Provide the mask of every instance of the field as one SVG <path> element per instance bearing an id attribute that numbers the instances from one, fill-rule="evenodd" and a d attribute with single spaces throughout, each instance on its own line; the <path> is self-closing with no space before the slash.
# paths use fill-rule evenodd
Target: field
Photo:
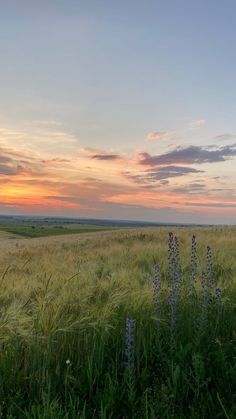
<path id="1" fill-rule="evenodd" d="M 21 222 L 16 222 L 14 223 L 10 222 L 0 223 L 0 241 L 2 237 L 15 238 L 18 236 L 31 238 L 40 237 L 57 236 L 59 235 L 76 234 L 94 232 L 110 230 L 117 227 L 113 227 L 99 225 L 81 224 L 73 223 L 69 224 L 59 223 L 52 223 L 36 222 L 31 220 L 31 222 L 27 221 L 23 223 Z"/>
<path id="2" fill-rule="evenodd" d="M 30 238 L 9 238 L 8 233 L 19 235 L 19 231 L 5 232 L 0 241 L 0 280 L 1 284 L 0 305 L 0 417 L 5 418 L 85 419 L 100 418 L 191 419 L 236 418 L 236 227 L 172 228 L 173 236 L 169 234 L 170 228 L 160 227 L 111 230 L 86 233 L 50 237 Z"/>

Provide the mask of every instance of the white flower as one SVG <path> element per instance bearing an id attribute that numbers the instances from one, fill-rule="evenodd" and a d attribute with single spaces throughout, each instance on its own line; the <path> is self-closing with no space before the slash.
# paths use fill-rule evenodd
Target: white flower
<path id="1" fill-rule="evenodd" d="M 66 362 L 67 365 L 70 365 L 71 363 L 69 359 L 67 359 Z"/>

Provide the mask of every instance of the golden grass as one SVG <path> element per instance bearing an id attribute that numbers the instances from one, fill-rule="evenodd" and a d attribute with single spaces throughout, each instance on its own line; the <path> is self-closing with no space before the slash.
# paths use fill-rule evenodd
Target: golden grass
<path id="1" fill-rule="evenodd" d="M 32 313 L 37 313 L 41 311 L 46 323 L 41 319 L 41 328 L 43 334 L 62 326 L 60 316 L 66 306 L 71 313 L 76 314 L 79 308 L 87 314 L 88 302 L 92 299 L 96 300 L 96 311 L 99 297 L 101 301 L 100 310 L 111 314 L 113 305 L 122 299 L 126 304 L 132 304 L 132 296 L 135 295 L 135 304 L 137 309 L 137 301 L 140 300 L 140 306 L 150 300 L 152 291 L 149 280 L 153 263 L 158 262 L 165 267 L 167 259 L 167 237 L 169 228 L 143 228 L 116 231 L 93 233 L 81 235 L 61 236 L 35 239 L 5 240 L 0 241 L 1 290 L 0 299 L 8 306 L 7 318 L 10 323 L 9 327 L 13 332 L 17 327 L 23 314 L 23 320 L 20 326 L 23 334 L 28 327 L 30 332 L 33 326 L 31 318 L 26 310 L 27 305 L 32 305 Z M 191 246 L 191 234 L 196 233 L 199 245 L 200 259 L 200 263 L 204 264 L 205 258 L 205 248 L 208 243 L 212 246 L 215 266 L 217 270 L 218 279 L 223 287 L 236 279 L 236 228 L 224 227 L 213 228 L 173 228 L 174 233 L 179 237 L 181 249 L 186 266 L 189 262 Z M 69 315 L 64 327 L 70 327 Z M 10 315 L 17 311 L 17 316 Z M 89 304 L 90 315 L 92 305 Z"/>
<path id="2" fill-rule="evenodd" d="M 153 315 L 151 278 L 153 263 L 160 263 L 163 276 L 167 267 L 167 241 L 170 228 L 158 227 L 152 228 L 127 229 L 76 235 L 29 239 L 0 239 L 0 343 L 4 351 L 0 356 L 7 372 L 9 359 L 7 344 L 12 352 L 16 346 L 15 359 L 22 362 L 18 378 L 12 378 L 15 383 L 23 383 L 39 401 L 50 382 L 46 375 L 50 372 L 55 382 L 58 378 L 57 388 L 60 395 L 60 378 L 66 359 L 75 359 L 77 350 L 88 365 L 94 365 L 93 369 L 86 368 L 82 376 L 87 379 L 91 399 L 94 380 L 99 380 L 96 375 L 101 373 L 96 365 L 103 361 L 103 351 L 107 350 L 106 341 L 112 336 L 119 341 L 119 350 L 121 349 L 124 335 L 122 327 L 124 316 L 133 316 L 142 328 L 143 320 L 148 324 Z M 204 267 L 206 260 L 206 246 L 211 244 L 214 261 L 214 274 L 218 283 L 232 306 L 236 280 L 236 227 L 173 228 L 172 230 L 179 238 L 182 261 L 182 268 L 187 279 L 190 267 L 191 235 L 196 233 L 198 243 L 199 265 Z M 34 376 L 37 372 L 38 388 L 34 390 Z M 57 366 L 48 368 L 47 359 Z M 79 354 L 77 362 L 78 369 L 82 368 Z M 26 409 L 33 402 L 29 399 L 25 405 Z M 43 369 L 39 362 L 45 355 Z M 143 344 L 148 354 L 152 349 Z M 2 394 L 8 393 L 8 386 Z M 82 390 L 84 384 L 78 383 Z M 36 366 L 31 365 L 31 358 Z M 51 389 L 47 395 L 51 397 Z M 30 380 L 28 374 L 33 374 Z M 113 358 L 114 365 L 118 365 Z"/>

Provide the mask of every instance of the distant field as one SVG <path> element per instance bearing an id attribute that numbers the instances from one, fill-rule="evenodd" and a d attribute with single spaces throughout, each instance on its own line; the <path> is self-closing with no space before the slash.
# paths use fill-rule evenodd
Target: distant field
<path id="1" fill-rule="evenodd" d="M 13 239 L 18 237 L 19 236 L 6 230 L 0 230 L 0 240 L 9 239 Z"/>
<path id="2" fill-rule="evenodd" d="M 11 238 L 17 236 L 33 238 L 38 237 L 42 237 L 62 235 L 71 234 L 76 234 L 93 232 L 104 231 L 113 229 L 117 229 L 117 227 L 101 226 L 81 224 L 65 224 L 61 223 L 53 225 L 54 224 L 36 224 L 36 225 L 24 222 L 26 223 L 0 223 L 0 240 L 5 237 Z"/>
<path id="3" fill-rule="evenodd" d="M 50 237 L 37 237 L 30 240 L 8 239 L 8 229 L 3 234 L 0 246 L 0 418 L 67 419 L 160 419 L 168 418 L 181 419 L 236 418 L 236 227 L 214 228 L 172 228 L 178 239 L 170 241 L 169 228 L 141 228 L 94 232 L 94 226 L 78 226 L 79 234 Z M 66 229 L 74 234 L 77 227 L 73 225 Z M 194 233 L 197 238 L 196 248 L 192 237 Z M 10 228 L 12 233 L 23 227 Z"/>

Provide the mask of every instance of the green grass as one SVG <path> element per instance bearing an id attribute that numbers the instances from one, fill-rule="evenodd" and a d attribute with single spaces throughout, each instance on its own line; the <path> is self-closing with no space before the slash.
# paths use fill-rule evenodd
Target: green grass
<path id="1" fill-rule="evenodd" d="M 168 230 L 163 228 L 147 229 L 98 233 L 94 235 L 51 238 L 30 245 L 28 241 L 13 242 L 0 252 L 2 275 L 0 301 L 0 418 L 102 418 L 143 418 L 147 419 L 168 418 L 183 419 L 236 418 L 236 334 L 235 330 L 236 314 L 236 229 L 174 229 L 180 241 L 182 282 L 182 290 L 178 299 L 176 328 L 171 332 L 167 283 L 168 260 L 167 247 Z M 207 322 L 205 322 L 201 285 L 201 272 L 206 264 L 206 244 L 213 245 L 213 276 L 216 286 L 222 287 L 222 300 L 221 313 L 217 315 L 217 306 L 214 295 L 214 289 L 209 290 L 213 297 L 207 311 Z M 136 320 L 135 343 L 135 366 L 125 366 L 125 322 L 128 317 Z M 197 292 L 189 298 L 189 285 L 191 273 L 191 235 L 196 232 L 198 240 Z M 158 262 L 161 266 L 163 289 L 155 305 L 153 300 L 152 265 Z"/>
<path id="2" fill-rule="evenodd" d="M 87 224 L 79 225 L 75 224 L 67 226 L 62 224 L 56 225 L 30 225 L 29 223 L 15 224 L 17 223 L 9 224 L 3 223 L 5 224 L 0 224 L 0 232 L 10 233 L 10 234 L 31 238 L 53 236 L 71 234 L 76 234 L 94 232 L 111 230 L 111 227 L 107 227 L 91 225 L 85 225 Z"/>

